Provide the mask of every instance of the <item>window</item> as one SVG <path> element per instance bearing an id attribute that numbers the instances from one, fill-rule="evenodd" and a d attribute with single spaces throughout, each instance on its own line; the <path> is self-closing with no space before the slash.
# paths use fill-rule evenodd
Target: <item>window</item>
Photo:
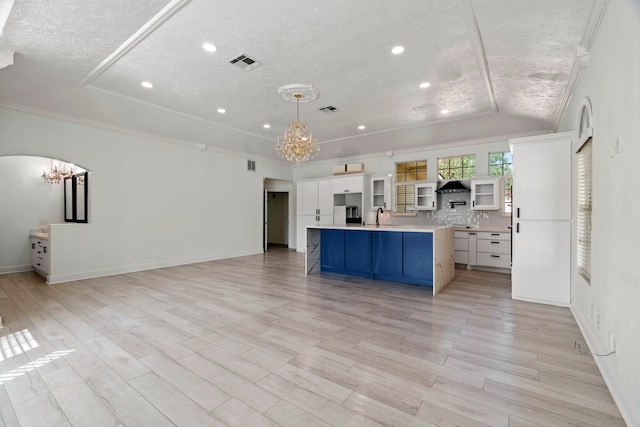
<path id="1" fill-rule="evenodd" d="M 456 179 L 471 178 L 475 176 L 475 155 L 469 155 L 467 156 L 458 156 L 442 158 L 438 158 L 438 174 L 440 179 Z"/>
<path id="2" fill-rule="evenodd" d="M 396 189 L 396 193 L 395 213 L 411 213 L 415 211 L 415 188 L 414 183 L 417 181 L 425 181 L 427 178 L 427 162 L 426 161 L 419 161 L 400 163 L 396 163 L 396 181 L 395 185 Z"/>
<path id="3" fill-rule="evenodd" d="M 503 182 L 502 195 L 502 209 L 504 215 L 511 215 L 512 209 L 512 185 L 513 187 L 512 171 L 513 161 L 511 152 L 498 152 L 494 153 L 489 153 L 489 170 L 491 176 L 500 176 L 504 177 L 502 181 Z"/>
<path id="4" fill-rule="evenodd" d="M 587 281 L 590 281 L 591 237 L 592 220 L 592 157 L 591 138 L 588 138 L 579 150 L 577 154 L 578 158 L 578 189 L 577 193 L 578 201 L 577 234 L 578 239 L 577 250 L 577 261 L 578 273 L 584 277 Z"/>

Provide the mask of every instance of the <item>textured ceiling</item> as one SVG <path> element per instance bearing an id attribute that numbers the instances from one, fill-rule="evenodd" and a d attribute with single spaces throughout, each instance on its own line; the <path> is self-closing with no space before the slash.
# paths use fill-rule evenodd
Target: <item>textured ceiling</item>
<path id="1" fill-rule="evenodd" d="M 15 51 L 14 64 L 0 70 L 0 103 L 31 108 L 153 135 L 178 142 L 246 152 L 256 156 L 275 158 L 274 142 L 295 115 L 295 105 L 280 98 L 276 89 L 288 84 L 311 84 L 320 92 L 317 100 L 301 105 L 301 117 L 321 142 L 321 159 L 405 149 L 464 140 L 551 130 L 563 103 L 581 39 L 588 33 L 594 0 L 405 0 L 396 3 L 385 0 L 270 0 L 213 1 L 209 0 L 83 0 L 15 0 L 0 36 L 0 51 Z M 247 72 L 227 62 L 242 52 L 262 63 L 259 67 Z M 207 53 L 200 47 L 206 41 L 216 44 L 218 52 Z M 405 53 L 395 56 L 389 52 L 393 46 L 404 45 Z M 339 111 L 325 114 L 318 108 L 334 105 Z M 155 84 L 151 90 L 140 87 L 143 80 Z M 432 83 L 428 89 L 417 88 L 423 80 Z M 223 116 L 215 111 L 221 106 L 228 111 Z"/>

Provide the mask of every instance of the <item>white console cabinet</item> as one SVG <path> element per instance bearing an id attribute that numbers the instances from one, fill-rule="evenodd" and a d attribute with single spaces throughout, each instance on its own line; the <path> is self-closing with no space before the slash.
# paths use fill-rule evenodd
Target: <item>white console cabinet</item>
<path id="1" fill-rule="evenodd" d="M 42 276 L 47 277 L 49 273 L 49 241 L 44 239 L 37 238 L 31 237 L 32 259 L 32 265 L 35 271 L 42 275 Z"/>

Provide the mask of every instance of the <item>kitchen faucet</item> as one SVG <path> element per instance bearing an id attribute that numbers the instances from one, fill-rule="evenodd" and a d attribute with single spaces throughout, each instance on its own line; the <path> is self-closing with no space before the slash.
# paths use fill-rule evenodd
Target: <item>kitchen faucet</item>
<path id="1" fill-rule="evenodd" d="M 379 226 L 379 214 L 384 212 L 382 208 L 380 207 L 379 207 L 376 212 L 376 226 Z"/>

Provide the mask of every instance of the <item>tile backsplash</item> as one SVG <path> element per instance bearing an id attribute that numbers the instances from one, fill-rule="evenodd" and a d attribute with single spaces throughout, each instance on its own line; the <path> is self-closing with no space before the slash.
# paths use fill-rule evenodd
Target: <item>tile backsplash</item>
<path id="1" fill-rule="evenodd" d="M 483 227 L 507 227 L 511 225 L 511 216 L 502 216 L 502 211 L 496 210 L 489 210 L 483 211 L 471 209 L 470 198 L 470 193 L 444 193 L 438 195 L 438 208 L 434 211 L 418 211 L 415 216 L 391 216 L 386 212 L 379 222 L 386 224 L 390 219 L 392 224 L 431 225 L 444 225 L 442 224 L 453 225 Z M 373 217 L 375 221 L 375 213 Z"/>

